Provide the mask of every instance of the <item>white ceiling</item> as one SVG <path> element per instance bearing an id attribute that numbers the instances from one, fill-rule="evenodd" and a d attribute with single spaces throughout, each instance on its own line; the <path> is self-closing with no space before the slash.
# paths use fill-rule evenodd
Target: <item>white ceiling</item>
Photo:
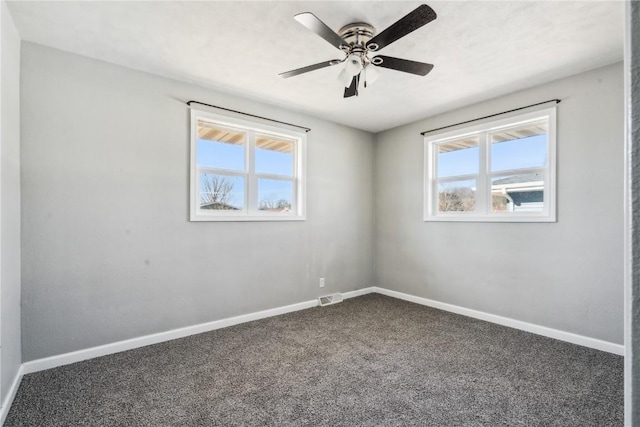
<path id="1" fill-rule="evenodd" d="M 439 18 L 382 50 L 381 54 L 435 64 L 434 70 L 424 78 L 383 68 L 376 84 L 360 91 L 360 96 L 344 99 L 342 88 L 336 79 L 341 66 L 330 67 L 287 79 L 279 78 L 278 73 L 342 56 L 339 51 L 294 20 L 295 13 L 312 12 L 336 31 L 349 22 L 365 21 L 381 31 L 419 5 L 417 1 L 332 1 L 306 2 L 284 1 L 232 2 L 144 1 L 97 2 L 89 1 L 10 1 L 9 7 L 21 37 L 25 40 L 157 74 L 249 96 L 371 132 L 377 132 L 462 106 L 622 60 L 623 56 L 623 2 L 570 1 L 429 1 Z"/>

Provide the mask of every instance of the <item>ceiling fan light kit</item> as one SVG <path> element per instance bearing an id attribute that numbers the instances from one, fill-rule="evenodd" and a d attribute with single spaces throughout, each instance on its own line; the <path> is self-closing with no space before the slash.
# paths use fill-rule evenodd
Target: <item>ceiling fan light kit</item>
<path id="1" fill-rule="evenodd" d="M 342 27 L 337 34 L 312 13 L 306 12 L 296 15 L 294 19 L 312 31 L 343 52 L 345 58 L 332 60 L 289 71 L 280 74 L 284 79 L 319 69 L 345 63 L 343 70 L 338 74 L 338 79 L 345 87 L 344 97 L 358 96 L 358 85 L 363 81 L 365 88 L 379 77 L 380 72 L 376 67 L 382 67 L 417 75 L 424 76 L 433 69 L 433 65 L 425 63 L 380 55 L 372 57 L 370 55 L 432 21 L 438 16 L 427 4 L 423 4 L 390 26 L 380 33 L 376 34 L 375 28 L 369 24 L 361 22 L 348 24 Z"/>
<path id="2" fill-rule="evenodd" d="M 367 84 L 371 84 L 375 82 L 378 78 L 380 75 L 380 71 L 374 66 L 367 66 L 364 70 L 364 77 L 365 89 L 367 86 Z"/>
<path id="3" fill-rule="evenodd" d="M 342 69 L 339 75 L 338 76 L 338 80 L 344 87 L 348 87 L 351 83 L 353 77 L 346 69 Z"/>
<path id="4" fill-rule="evenodd" d="M 352 54 L 347 58 L 346 65 L 344 69 L 349 75 L 354 76 L 358 75 L 363 68 L 362 62 L 363 62 L 362 58 L 356 54 Z"/>

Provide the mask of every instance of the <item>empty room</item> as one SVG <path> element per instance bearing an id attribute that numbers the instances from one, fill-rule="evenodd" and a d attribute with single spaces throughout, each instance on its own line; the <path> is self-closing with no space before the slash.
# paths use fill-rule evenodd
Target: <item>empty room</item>
<path id="1" fill-rule="evenodd" d="M 637 2 L 617 1 L 18 1 L 0 0 L 0 425 L 15 426 L 639 426 L 640 274 L 639 270 L 640 154 L 640 7 Z"/>

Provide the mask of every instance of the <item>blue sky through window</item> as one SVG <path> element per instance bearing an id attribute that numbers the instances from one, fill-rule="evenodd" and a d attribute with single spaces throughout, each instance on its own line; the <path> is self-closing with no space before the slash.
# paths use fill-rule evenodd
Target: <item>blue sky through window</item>
<path id="1" fill-rule="evenodd" d="M 262 204 L 259 208 L 277 208 L 280 201 L 286 201 L 290 206 L 293 192 L 293 183 L 290 181 L 285 181 L 265 179 L 258 179 L 258 195 L 259 205 Z"/>
<path id="2" fill-rule="evenodd" d="M 286 153 L 257 148 L 256 151 L 256 155 L 255 160 L 256 164 L 255 168 L 257 173 L 265 173 L 289 176 L 293 176 L 293 162 L 292 153 Z"/>
<path id="3" fill-rule="evenodd" d="M 547 162 L 547 134 L 492 143 L 491 148 L 491 172 L 513 169 L 544 167 Z M 459 150 L 438 153 L 438 178 L 478 173 L 479 163 L 479 148 L 476 146 Z"/>
<path id="4" fill-rule="evenodd" d="M 491 144 L 491 171 L 497 171 L 522 168 L 537 167 L 545 167 L 547 160 L 547 134 L 500 142 L 495 142 Z"/>
<path id="5" fill-rule="evenodd" d="M 473 174 L 478 173 L 479 163 L 479 150 L 478 146 L 440 153 L 438 155 L 438 177 L 442 177 L 462 175 Z"/>
<path id="6" fill-rule="evenodd" d="M 212 167 L 229 170 L 244 171 L 245 167 L 244 149 L 244 145 L 239 145 L 214 141 L 203 139 L 199 139 L 197 144 L 197 166 Z"/>

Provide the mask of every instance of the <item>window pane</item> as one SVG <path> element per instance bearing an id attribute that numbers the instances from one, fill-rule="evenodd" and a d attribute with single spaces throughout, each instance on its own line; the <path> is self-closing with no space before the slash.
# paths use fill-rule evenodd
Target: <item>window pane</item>
<path id="1" fill-rule="evenodd" d="M 515 175 L 492 177 L 492 212 L 542 212 L 544 207 L 544 179 L 542 173 L 531 173 Z"/>
<path id="2" fill-rule="evenodd" d="M 465 181 L 454 181 L 442 183 L 439 183 L 439 192 L 438 194 L 439 200 L 438 212 L 462 212 L 475 211 L 476 207 L 476 180 L 467 180 Z"/>
<path id="3" fill-rule="evenodd" d="M 232 170 L 245 171 L 245 148 L 246 134 L 241 131 L 219 127 L 198 119 L 197 162 L 197 166 L 211 167 Z"/>
<path id="4" fill-rule="evenodd" d="M 478 173 L 479 163 L 479 159 L 478 136 L 443 143 L 437 145 L 437 165 L 438 177 L 443 177 L 472 174 Z"/>
<path id="5" fill-rule="evenodd" d="M 206 173 L 200 173 L 200 209 L 211 210 L 243 210 L 245 197 L 245 178 L 240 176 L 225 175 Z"/>
<path id="6" fill-rule="evenodd" d="M 272 136 L 264 135 L 256 135 L 256 142 L 255 165 L 256 173 L 265 173 L 289 176 L 293 176 L 294 156 L 294 141 Z"/>
<path id="7" fill-rule="evenodd" d="M 496 171 L 516 169 L 520 168 L 543 167 L 547 165 L 547 141 L 548 125 L 547 120 L 543 120 L 496 132 L 491 135 L 491 170 Z"/>
<path id="8" fill-rule="evenodd" d="M 258 207 L 261 211 L 284 212 L 290 212 L 292 208 L 293 192 L 293 182 L 289 181 L 265 179 L 258 179 Z"/>

